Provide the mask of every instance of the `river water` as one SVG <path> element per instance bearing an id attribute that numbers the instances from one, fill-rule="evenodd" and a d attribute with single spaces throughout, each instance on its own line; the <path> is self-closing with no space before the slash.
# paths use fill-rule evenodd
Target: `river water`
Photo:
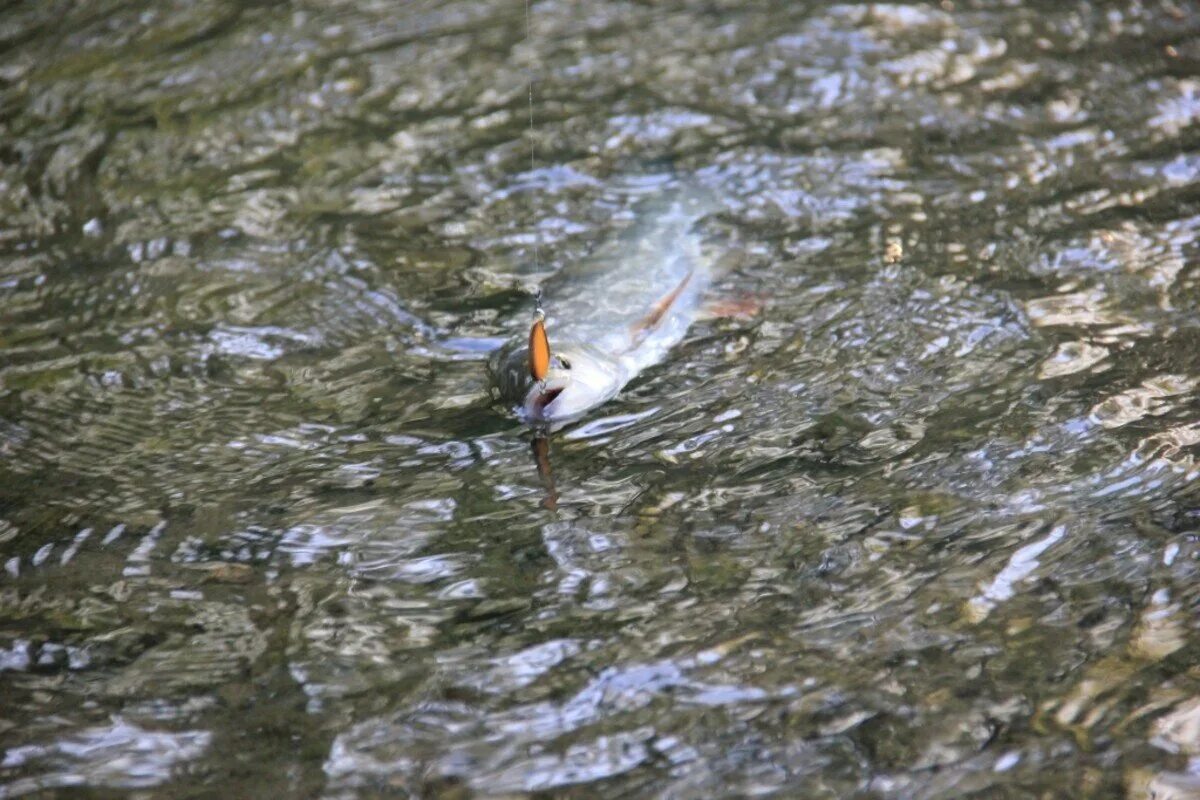
<path id="1" fill-rule="evenodd" d="M 3 3 L 0 28 L 0 797 L 865 797 L 1200 797 L 1200 465 L 1200 243 L 1200 8 L 1188 1 L 891 4 L 534 1 L 529 41 L 521 2 L 47 0 Z M 535 287 L 630 226 L 637 204 L 685 179 L 707 187 L 721 207 L 703 224 L 720 264 L 712 299 L 738 314 L 704 314 L 666 361 L 641 374 L 618 398 L 534 451 L 527 431 L 488 394 L 487 355 L 528 324 Z"/>

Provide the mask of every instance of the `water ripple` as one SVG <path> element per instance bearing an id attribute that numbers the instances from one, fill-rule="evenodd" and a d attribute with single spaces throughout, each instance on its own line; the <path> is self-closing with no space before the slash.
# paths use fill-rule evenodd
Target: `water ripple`
<path id="1" fill-rule="evenodd" d="M 1186 3 L 941 4 L 601 3 L 549 0 L 524 8 L 511 2 L 299 2 L 283 5 L 204 2 L 9 5 L 0 15 L 0 353 L 0 665 L 6 698 L 0 795 L 140 791 L 172 795 L 214 786 L 234 796 L 495 795 L 749 796 L 1194 795 L 1197 514 L 1196 349 L 1200 15 Z M 717 207 L 698 227 L 716 274 L 704 308 L 680 345 L 592 417 L 538 442 L 493 401 L 484 362 L 502 343 L 527 332 L 532 292 L 591 264 L 606 242 L 635 230 L 641 202 L 686 183 L 704 189 Z"/>

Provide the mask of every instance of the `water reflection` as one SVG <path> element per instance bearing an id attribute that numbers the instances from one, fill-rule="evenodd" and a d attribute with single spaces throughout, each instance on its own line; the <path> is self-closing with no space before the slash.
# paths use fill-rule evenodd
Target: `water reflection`
<path id="1" fill-rule="evenodd" d="M 554 481 L 550 460 L 550 434 L 535 434 L 531 441 L 531 445 L 538 474 L 545 490 L 545 495 L 542 501 L 542 506 L 551 511 L 557 510 L 558 496 Z"/>

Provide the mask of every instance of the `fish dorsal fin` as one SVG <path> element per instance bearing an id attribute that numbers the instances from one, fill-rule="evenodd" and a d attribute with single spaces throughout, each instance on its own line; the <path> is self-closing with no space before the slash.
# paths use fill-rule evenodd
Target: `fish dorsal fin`
<path id="1" fill-rule="evenodd" d="M 689 270 L 680 283 L 669 293 L 657 301 L 647 314 L 631 326 L 631 334 L 634 346 L 638 344 L 652 331 L 660 325 L 666 313 L 678 299 L 690 282 L 693 276 L 693 270 Z"/>

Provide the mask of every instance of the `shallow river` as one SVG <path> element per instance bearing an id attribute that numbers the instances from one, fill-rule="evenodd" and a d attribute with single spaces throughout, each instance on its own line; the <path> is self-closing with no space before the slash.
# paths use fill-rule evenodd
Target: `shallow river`
<path id="1" fill-rule="evenodd" d="M 534 1 L 528 41 L 522 2 L 40 0 L 2 4 L 0 35 L 0 797 L 743 797 L 1200 797 L 1200 162 L 1200 6 L 1176 1 L 882 4 Z M 718 266 L 712 296 L 740 313 L 703 315 L 665 361 L 536 453 L 528 431 L 488 393 L 488 353 L 528 327 L 535 288 L 630 226 L 639 204 L 684 180 L 707 188 L 720 205 L 702 224 Z"/>

